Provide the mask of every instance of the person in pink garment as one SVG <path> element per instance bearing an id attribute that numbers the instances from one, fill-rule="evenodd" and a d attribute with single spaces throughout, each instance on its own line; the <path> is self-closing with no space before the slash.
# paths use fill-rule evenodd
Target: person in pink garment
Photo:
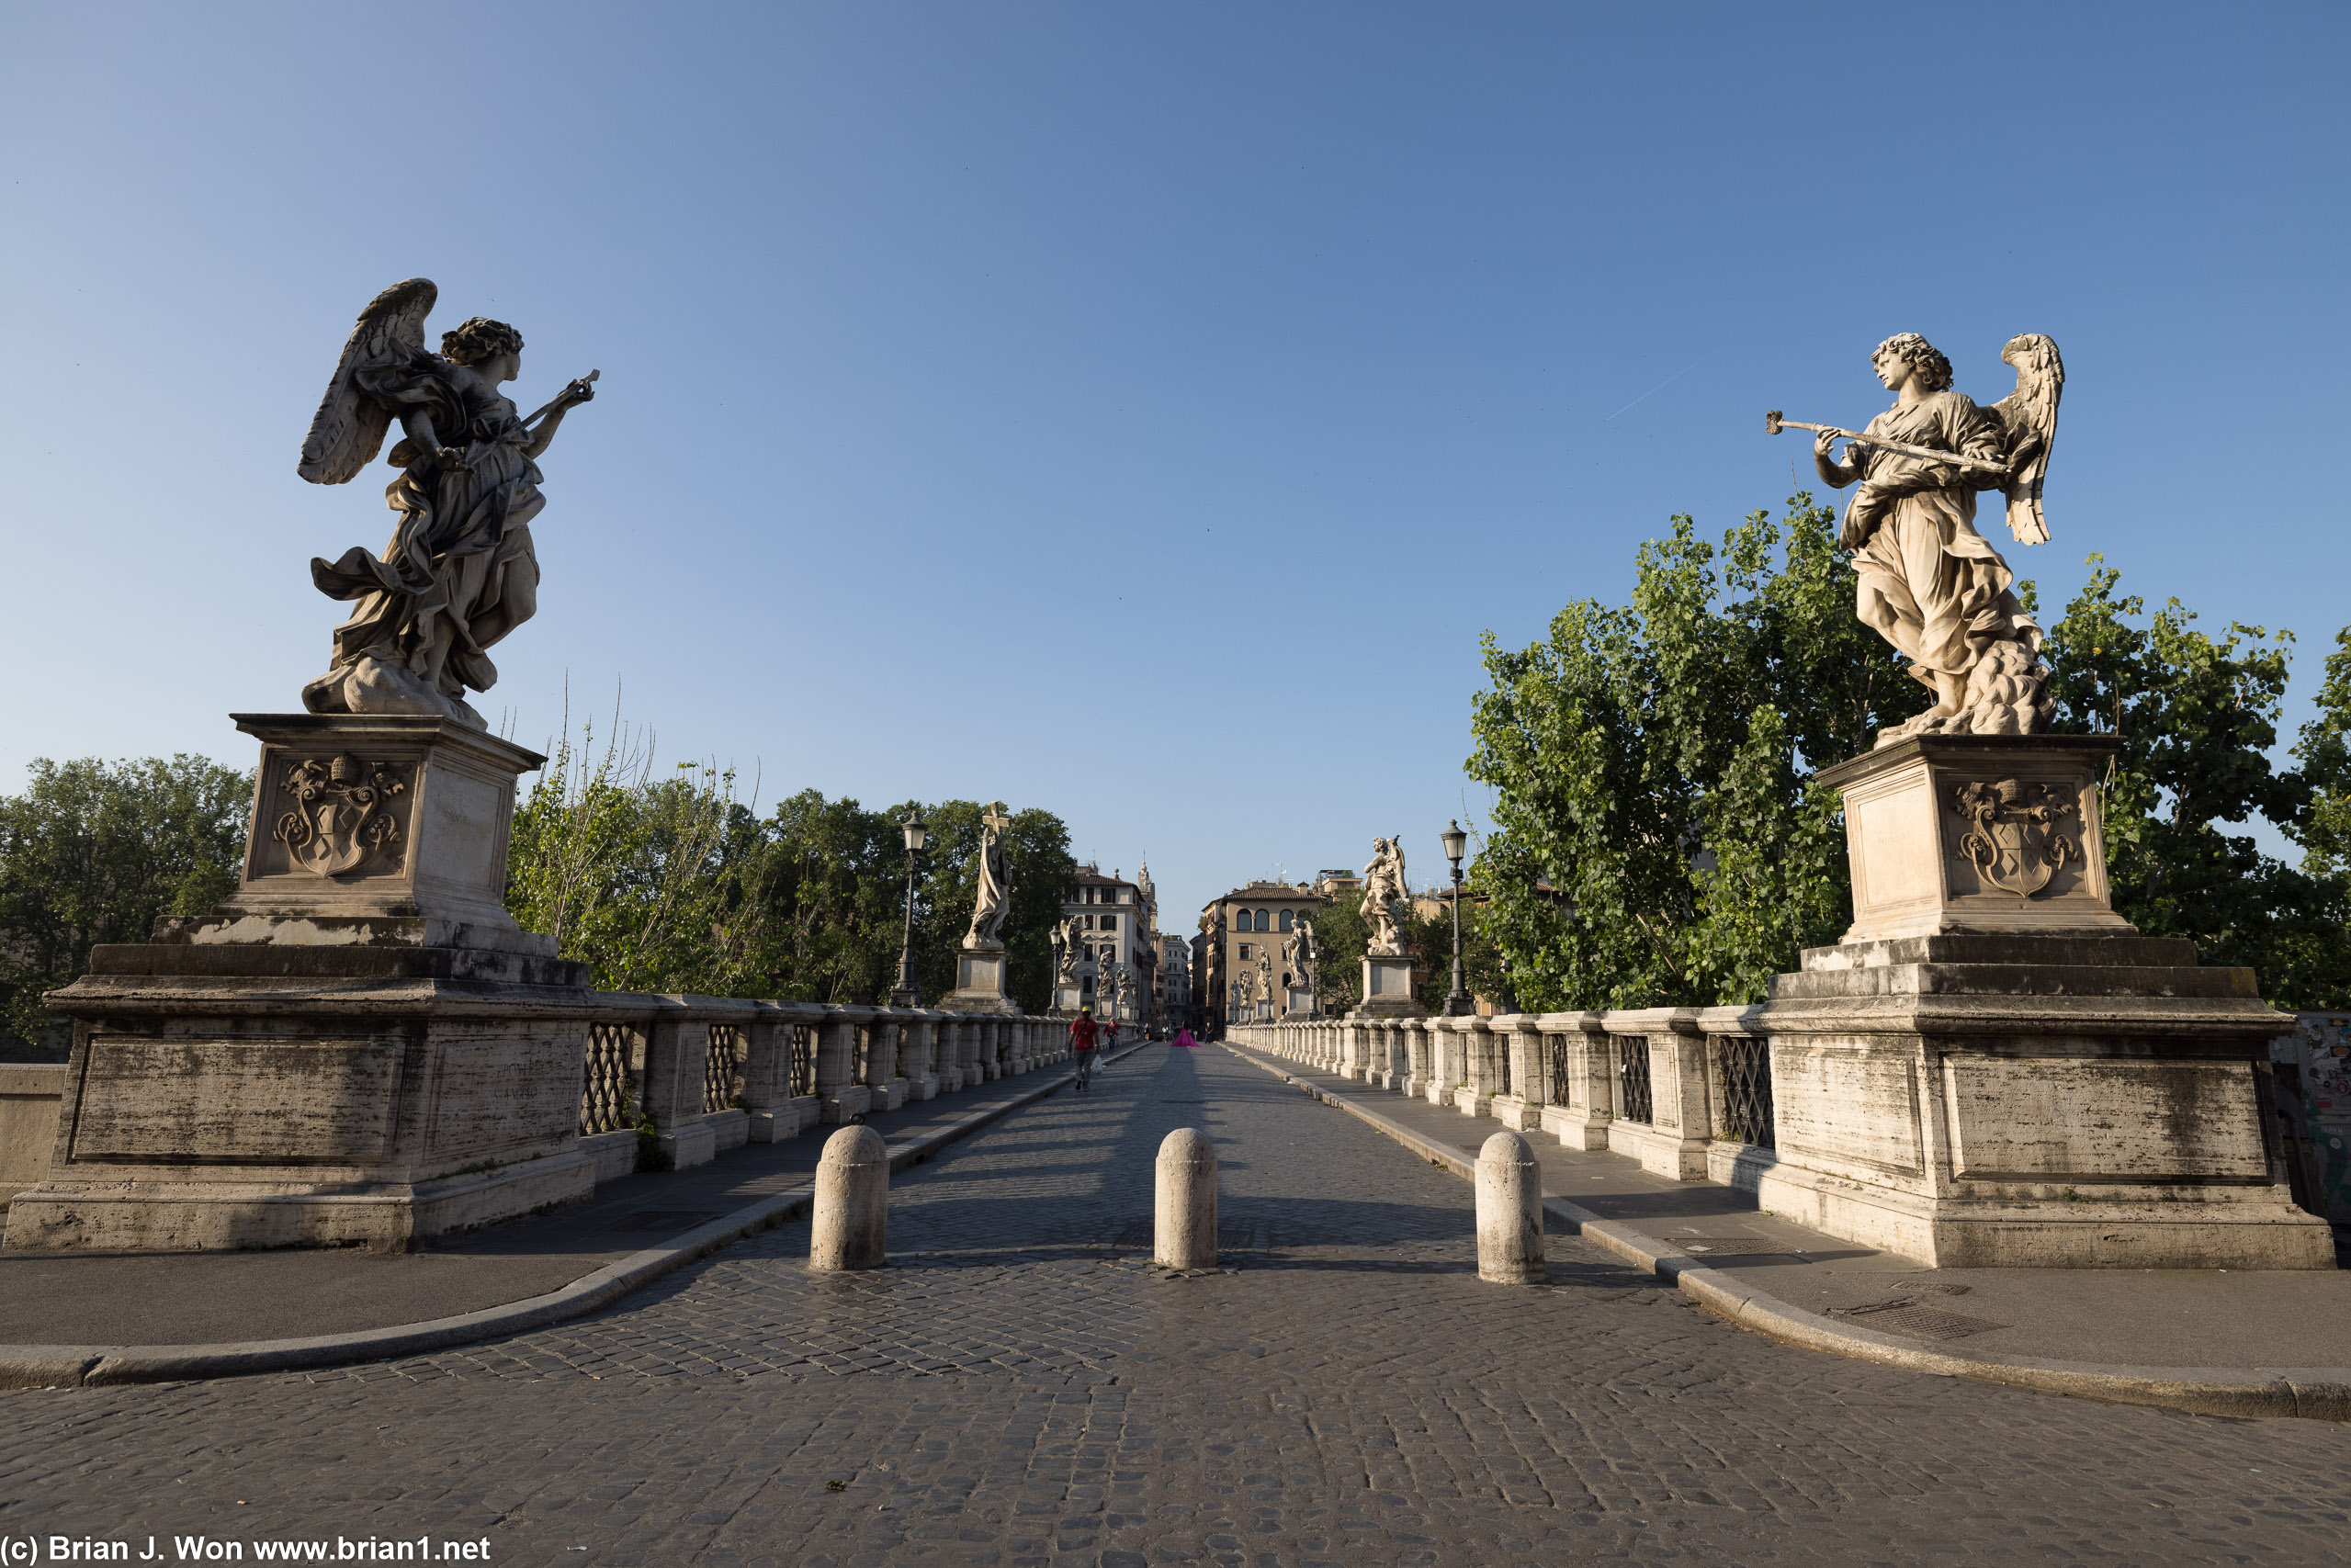
<path id="1" fill-rule="evenodd" d="M 1180 1028 L 1171 1044 L 1175 1048 L 1197 1048 L 1198 1043 L 1187 1028 Z"/>

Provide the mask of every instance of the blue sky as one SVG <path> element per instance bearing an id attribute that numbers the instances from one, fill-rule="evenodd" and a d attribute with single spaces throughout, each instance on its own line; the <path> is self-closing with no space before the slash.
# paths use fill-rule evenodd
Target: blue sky
<path id="1" fill-rule="evenodd" d="M 355 313 L 384 285 L 417 274 L 441 285 L 435 332 L 481 312 L 522 328 L 526 409 L 591 366 L 604 379 L 547 457 L 540 615 L 495 650 L 503 680 L 480 705 L 528 743 L 615 703 L 673 758 L 717 757 L 778 794 L 998 797 L 1060 811 L 1081 854 L 1129 871 L 1147 851 L 1171 927 L 1237 880 L 1362 862 L 1373 833 L 1403 833 L 1417 879 L 1441 873 L 1435 833 L 1483 796 L 1461 773 L 1483 630 L 1523 644 L 1570 598 L 1624 594 L 1635 546 L 1687 510 L 1711 533 L 1785 496 L 1800 438 L 1762 434 L 1762 410 L 1857 425 L 1884 402 L 1866 358 L 1893 331 L 1925 332 L 1985 401 L 2010 385 L 1997 350 L 2021 330 L 2055 336 L 2070 376 L 2046 502 L 2056 542 L 2011 558 L 2061 604 L 2099 549 L 2147 596 L 2301 634 L 2300 693 L 2345 622 L 2344 416 L 2347 13 L 2342 6 L 44 6 L 0 10 L 0 525 L 14 589 L 0 624 L 0 790 L 19 788 L 29 758 L 199 751 L 249 764 L 226 713 L 294 709 L 339 617 L 305 563 L 387 536 L 383 468 L 334 490 L 295 479 L 299 442 Z"/>

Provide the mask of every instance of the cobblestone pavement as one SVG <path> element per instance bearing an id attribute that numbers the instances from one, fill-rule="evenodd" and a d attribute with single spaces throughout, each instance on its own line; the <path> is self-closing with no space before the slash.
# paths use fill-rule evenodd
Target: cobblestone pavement
<path id="1" fill-rule="evenodd" d="M 1841 1360 L 1752 1337 L 1573 1237 L 1553 1236 L 1549 1286 L 1512 1291 L 1475 1280 L 1468 1186 L 1224 1052 L 1149 1050 L 1108 1069 L 1092 1096 L 1056 1095 L 897 1179 L 889 1269 L 844 1279 L 807 1275 L 805 1224 L 738 1245 L 595 1319 L 415 1360 L 195 1384 L 0 1394 L 0 1537 L 156 1538 L 167 1562 L 175 1534 L 232 1539 L 489 1539 L 492 1562 L 727 1564 L 1305 1568 L 1315 1564 L 2109 1562 L 2337 1562 L 2344 1558 L 2351 1429 L 2318 1422 L 2225 1420 L 2058 1398 Z M 1183 1123 L 1207 1127 L 1223 1160 L 1224 1271 L 1177 1278 L 1148 1266 L 1151 1159 L 1160 1136 Z"/>

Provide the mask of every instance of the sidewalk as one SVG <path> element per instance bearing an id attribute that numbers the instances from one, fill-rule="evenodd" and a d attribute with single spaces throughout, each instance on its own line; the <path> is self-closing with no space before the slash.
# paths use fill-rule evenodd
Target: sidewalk
<path id="1" fill-rule="evenodd" d="M 1585 1237 L 1667 1278 L 1724 1316 L 1770 1337 L 1860 1359 L 2042 1389 L 2227 1415 L 2295 1415 L 2351 1421 L 2351 1272 L 1981 1269 L 1930 1269 L 1896 1255 L 1876 1252 L 1759 1211 L 1751 1196 L 1711 1182 L 1677 1182 L 1647 1173 L 1624 1156 L 1575 1151 L 1539 1133 L 1526 1134 L 1539 1157 L 1550 1227 Z M 1464 1177 L 1498 1123 L 1227 1043 L 1225 1049 L 1356 1115 Z"/>
<path id="2" fill-rule="evenodd" d="M 0 1253 L 0 1388 L 138 1381 L 358 1360 L 490 1337 L 594 1312 L 655 1279 L 728 1243 L 804 1213 L 829 1128 L 812 1129 L 784 1144 L 742 1145 L 686 1171 L 634 1175 L 599 1186 L 587 1202 L 453 1237 L 403 1256 L 342 1249 L 66 1257 Z M 889 1144 L 894 1171 L 1071 1082 L 1068 1067 L 1050 1067 L 867 1118 Z"/>

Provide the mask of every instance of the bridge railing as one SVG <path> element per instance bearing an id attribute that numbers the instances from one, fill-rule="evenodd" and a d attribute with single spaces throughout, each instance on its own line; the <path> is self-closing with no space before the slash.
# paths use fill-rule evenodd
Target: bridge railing
<path id="1" fill-rule="evenodd" d="M 1229 1025 L 1226 1035 L 1234 1043 L 1525 1131 L 1543 1131 L 1575 1149 L 1617 1149 L 1660 1175 L 1738 1183 L 1740 1176 L 1770 1164 L 1774 1137 L 1770 1044 L 1758 1007 L 1716 1007 L 1402 1019 L 1340 1019 Z"/>
<path id="2" fill-rule="evenodd" d="M 745 1143 L 770 1143 L 1057 1063 L 1066 1058 L 1066 1021 L 1029 1016 L 668 994 L 596 992 L 593 998 L 582 1057 L 579 1134 L 603 1180 L 639 1168 L 670 1168 L 698 1164 Z"/>

